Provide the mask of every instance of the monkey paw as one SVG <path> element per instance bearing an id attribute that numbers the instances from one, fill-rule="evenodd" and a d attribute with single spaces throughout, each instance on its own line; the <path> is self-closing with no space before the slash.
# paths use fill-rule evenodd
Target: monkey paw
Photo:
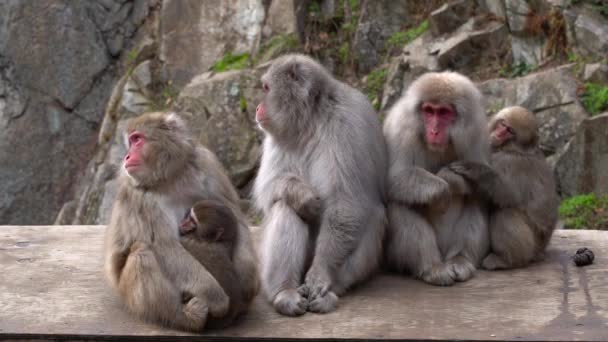
<path id="1" fill-rule="evenodd" d="M 491 253 L 483 260 L 481 265 L 483 269 L 490 270 L 494 270 L 504 268 L 507 266 L 505 262 L 499 257 L 495 254 Z"/>
<path id="2" fill-rule="evenodd" d="M 205 325 L 207 318 L 208 312 L 208 308 L 204 301 L 198 297 L 193 297 L 183 306 L 183 312 L 187 320 L 187 324 L 189 325 L 189 328 L 195 331 L 199 331 L 203 329 Z"/>
<path id="3" fill-rule="evenodd" d="M 206 298 L 208 302 L 209 311 L 213 317 L 219 318 L 224 317 L 227 313 L 229 309 L 230 299 L 226 294 L 220 286 L 216 288 L 211 288 L 206 291 Z"/>
<path id="4" fill-rule="evenodd" d="M 282 290 L 275 298 L 273 302 L 274 307 L 277 312 L 283 315 L 290 316 L 298 316 L 302 315 L 306 312 L 308 304 L 307 300 L 294 289 Z"/>
<path id="5" fill-rule="evenodd" d="M 425 282 L 433 285 L 444 286 L 449 286 L 454 284 L 455 280 L 455 276 L 453 268 L 445 264 L 439 264 L 433 266 L 428 270 L 422 273 L 420 277 Z"/>
<path id="6" fill-rule="evenodd" d="M 466 281 L 473 277 L 475 269 L 476 269 L 474 265 L 469 261 L 465 259 L 462 259 L 455 262 L 450 262 L 449 265 L 453 271 L 454 275 L 454 280 L 461 282 Z"/>
<path id="7" fill-rule="evenodd" d="M 306 198 L 300 206 L 296 208 L 296 212 L 306 221 L 312 221 L 317 220 L 321 212 L 322 206 L 322 199 L 318 196 L 311 196 L 313 197 Z"/>
<path id="8" fill-rule="evenodd" d="M 330 288 L 331 283 L 330 278 L 326 271 L 318 267 L 313 266 L 308 272 L 306 276 L 304 285 L 302 285 L 298 291 L 301 293 L 305 293 L 305 297 L 307 297 L 310 302 L 314 301 L 318 297 L 324 297 L 328 292 Z"/>
<path id="9" fill-rule="evenodd" d="M 308 311 L 316 313 L 328 313 L 336 310 L 338 301 L 338 296 L 334 293 L 332 291 L 328 291 L 324 296 L 318 296 L 313 300 L 308 302 Z"/>

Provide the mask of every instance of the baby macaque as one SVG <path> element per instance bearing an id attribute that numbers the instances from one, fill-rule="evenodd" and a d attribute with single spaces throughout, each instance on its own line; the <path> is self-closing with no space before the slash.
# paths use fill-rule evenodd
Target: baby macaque
<path id="1" fill-rule="evenodd" d="M 244 303 L 243 289 L 233 262 L 233 251 L 238 238 L 238 221 L 232 210 L 218 201 L 208 200 L 202 200 L 195 203 L 193 207 L 187 212 L 179 227 L 180 240 L 184 248 L 210 272 L 224 290 L 230 300 L 229 312 L 223 318 L 209 318 L 205 328 L 220 328 L 228 326 L 237 316 L 245 311 L 249 303 Z"/>

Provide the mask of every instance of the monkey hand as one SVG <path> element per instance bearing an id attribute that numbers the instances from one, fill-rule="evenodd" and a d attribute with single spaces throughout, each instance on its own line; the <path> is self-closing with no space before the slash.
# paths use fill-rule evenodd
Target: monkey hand
<path id="1" fill-rule="evenodd" d="M 452 163 L 448 166 L 449 170 L 466 178 L 471 181 L 477 182 L 483 177 L 487 175 L 492 172 L 490 168 L 483 164 L 474 162 L 461 160 Z"/>
<path id="2" fill-rule="evenodd" d="M 313 265 L 307 273 L 306 275 L 304 284 L 298 288 L 298 292 L 304 297 L 308 298 L 309 302 L 314 300 L 318 297 L 322 297 L 326 295 L 330 289 L 331 283 L 331 278 L 328 271 L 322 267 L 316 266 Z"/>
<path id="3" fill-rule="evenodd" d="M 216 318 L 220 318 L 225 316 L 228 312 L 229 308 L 230 300 L 220 285 L 216 283 L 214 284 L 208 284 L 203 288 L 196 289 L 199 291 L 193 291 L 194 296 L 197 297 L 204 302 L 208 308 L 210 315 Z M 189 291 L 184 291 L 187 293 Z"/>
<path id="4" fill-rule="evenodd" d="M 304 195 L 294 208 L 297 213 L 303 220 L 308 222 L 317 220 L 319 218 L 322 208 L 322 201 L 321 197 L 317 196 L 311 191 Z"/>
<path id="5" fill-rule="evenodd" d="M 450 189 L 450 185 L 443 179 L 434 175 L 433 178 L 434 182 L 427 187 L 428 195 L 428 199 L 426 204 L 433 208 L 433 210 L 437 210 L 442 213 L 446 211 L 452 196 L 452 193 Z"/>
<path id="6" fill-rule="evenodd" d="M 322 209 L 322 199 L 317 194 L 313 187 L 309 185 L 301 178 L 295 175 L 289 175 L 280 180 L 275 189 L 277 193 L 274 195 L 275 200 L 284 199 L 289 207 L 290 206 L 304 221 L 313 221 L 318 218 Z"/>
<path id="7" fill-rule="evenodd" d="M 472 192 L 470 187 L 466 179 L 461 175 L 452 171 L 449 167 L 443 167 L 436 175 L 441 178 L 447 182 L 449 186 L 450 190 L 453 195 L 466 195 Z"/>

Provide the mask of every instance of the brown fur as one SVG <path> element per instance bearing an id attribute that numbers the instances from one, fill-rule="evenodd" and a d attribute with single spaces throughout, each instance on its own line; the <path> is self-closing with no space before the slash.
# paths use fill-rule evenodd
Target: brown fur
<path id="1" fill-rule="evenodd" d="M 256 260 L 248 228 L 237 207 L 238 197 L 219 163 L 211 152 L 195 144 L 184 123 L 176 114 L 160 113 L 149 113 L 132 120 L 126 133 L 138 130 L 146 136 L 146 143 L 142 151 L 144 166 L 136 177 L 128 175 L 125 168 L 121 168 L 120 185 L 105 238 L 105 271 L 110 284 L 120 294 L 128 309 L 141 317 L 182 329 L 198 331 L 204 328 L 208 315 L 212 317 L 223 317 L 228 310 L 229 300 L 223 289 L 208 271 L 189 253 L 180 244 L 177 227 L 184 212 L 198 200 L 207 199 L 218 200 L 231 208 L 238 216 L 240 238 L 235 249 L 234 262 L 240 280 L 246 290 L 245 298 L 252 298 L 257 293 L 259 285 Z"/>
<path id="2" fill-rule="evenodd" d="M 491 253 L 482 261 L 482 266 L 487 269 L 500 269 L 522 267 L 533 261 L 542 259 L 543 252 L 549 242 L 557 222 L 557 214 L 558 200 L 553 173 L 537 146 L 537 124 L 533 113 L 522 107 L 508 107 L 497 113 L 490 123 L 490 130 L 494 130 L 498 121 L 502 120 L 515 131 L 515 137 L 499 146 L 494 146 L 491 162 L 493 169 L 480 165 L 466 163 L 451 166 L 452 170 L 475 182 L 477 188 L 491 200 L 494 206 L 490 219 Z"/>
<path id="3" fill-rule="evenodd" d="M 242 301 L 244 292 L 236 270 L 233 263 L 233 251 L 238 238 L 238 223 L 237 219 L 229 208 L 216 201 L 205 200 L 198 202 L 193 206 L 192 210 L 197 219 L 198 224 L 195 230 L 182 236 L 180 240 L 185 249 L 193 255 L 213 276 L 224 290 L 230 299 L 230 307 L 228 312 L 223 318 L 210 318 L 207 323 L 206 328 L 219 328 L 227 326 L 241 313 L 245 311 L 250 303 Z"/>

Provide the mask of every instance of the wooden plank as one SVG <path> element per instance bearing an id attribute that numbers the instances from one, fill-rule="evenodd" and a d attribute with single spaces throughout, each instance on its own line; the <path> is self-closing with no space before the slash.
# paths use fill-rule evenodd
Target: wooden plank
<path id="1" fill-rule="evenodd" d="M 608 259 L 604 253 L 608 248 L 608 232 L 558 230 L 551 243 L 548 260 L 525 269 L 497 272 L 479 271 L 473 280 L 450 287 L 435 287 L 402 276 L 382 274 L 351 292 L 341 300 L 337 311 L 326 315 L 308 314 L 297 318 L 281 317 L 259 296 L 249 313 L 234 326 L 225 330 L 206 333 L 207 337 L 326 338 L 405 339 L 561 340 L 608 340 Z M 14 338 L 115 339 L 156 336 L 156 340 L 174 340 L 178 335 L 191 340 L 188 334 L 141 322 L 125 312 L 102 278 L 102 244 L 104 226 L 0 226 L 0 339 Z M 582 268 L 575 267 L 568 256 L 582 246 L 592 248 L 596 254 L 595 264 Z"/>

